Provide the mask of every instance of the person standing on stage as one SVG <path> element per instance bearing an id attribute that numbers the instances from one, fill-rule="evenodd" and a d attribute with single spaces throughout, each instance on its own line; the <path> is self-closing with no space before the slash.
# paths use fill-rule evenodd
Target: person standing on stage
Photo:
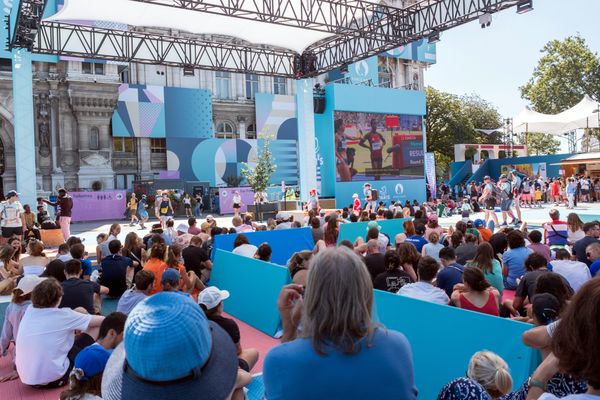
<path id="1" fill-rule="evenodd" d="M 67 190 L 61 187 L 58 191 L 58 196 L 57 201 L 53 203 L 48 200 L 44 200 L 45 203 L 54 207 L 57 207 L 57 211 L 58 221 L 65 241 L 71 236 L 70 231 L 71 215 L 72 217 L 73 200 L 71 196 L 69 196 Z"/>
<path id="2" fill-rule="evenodd" d="M 494 222 L 496 226 L 499 225 L 498 219 L 495 211 L 496 203 L 496 198 L 494 189 L 494 185 L 491 181 L 491 177 L 485 175 L 484 180 L 483 192 L 479 200 L 484 204 L 485 216 L 485 223 L 487 227 L 490 216 Z"/>
<path id="3" fill-rule="evenodd" d="M 155 197 L 154 204 L 155 215 L 159 220 L 160 221 L 161 220 L 160 215 L 160 211 L 159 213 L 160 208 L 160 204 L 162 200 L 162 192 L 161 190 L 157 190 Z M 162 221 L 161 224 L 162 226 Z"/>
<path id="4" fill-rule="evenodd" d="M 202 211 L 203 207 L 203 199 L 202 194 L 199 192 L 195 194 L 195 199 L 196 203 L 194 209 L 194 215 L 196 218 L 200 218 L 201 216 Z"/>
<path id="5" fill-rule="evenodd" d="M 191 197 L 188 193 L 184 193 L 186 194 L 183 197 L 183 202 L 186 215 L 187 218 L 192 217 L 192 210 Z"/>
<path id="6" fill-rule="evenodd" d="M 307 201 L 306 205 L 307 211 L 313 210 L 313 211 L 317 217 L 318 216 L 319 208 L 320 208 L 319 201 L 317 194 L 317 190 L 313 188 L 309 192 L 309 198 Z"/>
<path id="7" fill-rule="evenodd" d="M 521 224 L 522 220 L 520 205 L 521 198 L 522 192 L 522 178 L 518 174 L 517 170 L 512 170 L 510 174 L 511 174 L 511 179 L 512 183 L 513 193 L 514 206 L 517 220 L 516 219 L 515 224 Z"/>
<path id="8" fill-rule="evenodd" d="M 369 211 L 370 212 L 376 212 L 377 206 L 377 201 L 373 199 L 372 191 L 370 183 L 365 183 L 363 186 L 363 192 L 366 203 L 365 206 L 365 210 Z"/>
<path id="9" fill-rule="evenodd" d="M 359 199 L 359 197 L 357 193 L 354 193 L 353 196 L 353 213 L 354 215 L 359 216 L 361 211 L 361 203 Z"/>
<path id="10" fill-rule="evenodd" d="M 145 225 L 144 225 L 148 220 L 149 217 L 147 209 L 148 205 L 147 204 L 147 198 L 145 194 L 143 194 L 140 200 L 137 205 L 137 210 L 139 217 L 140 230 L 142 230 L 146 229 Z"/>
<path id="11" fill-rule="evenodd" d="M 382 134 L 377 131 L 377 120 L 372 118 L 371 123 L 371 131 L 364 136 L 360 139 L 359 146 L 366 148 L 370 150 L 371 165 L 374 171 L 374 174 L 377 180 L 380 174 L 379 170 L 383 169 L 382 168 L 383 158 L 383 148 L 386 143 L 386 141 Z M 370 143 L 367 146 L 366 142 Z"/>
<path id="12" fill-rule="evenodd" d="M 159 206 L 159 218 L 164 229 L 167 220 L 173 216 L 174 212 L 171 201 L 169 197 L 167 192 L 163 192 L 161 198 Z"/>
<path id="13" fill-rule="evenodd" d="M 130 222 L 129 226 L 133 226 L 137 223 L 139 222 L 139 218 L 137 216 L 138 202 L 135 193 L 132 193 L 128 206 L 128 210 L 130 217 Z"/>
<path id="14" fill-rule="evenodd" d="M 240 210 L 242 205 L 242 201 L 240 193 L 236 190 L 233 194 L 232 203 L 232 207 L 234 211 L 234 217 L 239 216 L 240 216 Z"/>
<path id="15" fill-rule="evenodd" d="M 22 241 L 23 237 L 23 234 L 26 230 L 26 224 L 23 207 L 19 201 L 19 194 L 14 190 L 8 192 L 6 196 L 7 200 L 0 203 L 0 214 L 1 222 L 0 220 L 3 242 L 4 243 L 13 236 L 18 236 Z"/>

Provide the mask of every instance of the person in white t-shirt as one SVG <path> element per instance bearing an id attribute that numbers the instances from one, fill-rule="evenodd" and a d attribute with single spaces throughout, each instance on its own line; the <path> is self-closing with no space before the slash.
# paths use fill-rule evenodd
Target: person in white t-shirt
<path id="1" fill-rule="evenodd" d="M 565 400 L 600 400 L 600 343 L 598 339 L 600 335 L 600 319 L 598 319 L 598 310 L 600 310 L 600 279 L 592 279 L 581 288 L 563 314 L 558 325 L 554 324 L 553 332 L 548 332 L 552 338 L 550 343 L 552 352 L 533 373 L 528 381 L 528 400 L 555 400 L 560 398 L 547 392 L 547 383 L 558 372 L 574 376 L 587 381 L 588 388 L 586 393 L 578 394 L 571 394 L 561 398 Z"/>
<path id="2" fill-rule="evenodd" d="M 15 364 L 22 383 L 39 388 L 54 388 L 63 386 L 69 382 L 69 375 L 73 367 L 75 357 L 82 349 L 94 343 L 98 335 L 104 316 L 94 316 L 66 308 L 58 308 L 62 298 L 63 291 L 61 286 L 55 278 L 48 278 L 36 286 L 33 290 L 31 296 L 32 305 L 26 311 L 21 321 L 16 341 L 16 355 Z M 79 335 L 75 336 L 75 331 L 82 331 Z"/>
<path id="3" fill-rule="evenodd" d="M 427 256 L 420 258 L 418 263 L 417 272 L 418 282 L 405 285 L 396 293 L 400 295 L 435 303 L 447 305 L 450 300 L 445 291 L 439 288 L 435 287 L 432 283 L 439 269 L 439 264 L 434 258 Z"/>
<path id="4" fill-rule="evenodd" d="M 573 290 L 577 292 L 581 286 L 591 279 L 591 273 L 589 267 L 583 262 L 571 260 L 571 256 L 567 249 L 557 249 L 555 255 L 556 259 L 551 262 L 552 271 L 561 275 L 566 279 Z M 600 244 L 597 245 L 600 249 Z"/>
<path id="5" fill-rule="evenodd" d="M 22 239 L 23 232 L 26 230 L 26 222 L 24 216 L 24 209 L 19 200 L 19 194 L 15 191 L 9 191 L 6 196 L 7 200 L 0 203 L 0 223 L 2 235 L 4 242 L 9 238 L 16 235 Z"/>
<path id="6" fill-rule="evenodd" d="M 246 235 L 241 233 L 237 235 L 234 241 L 234 248 L 232 251 L 232 253 L 240 255 L 251 258 L 253 258 L 258 248 L 250 243 Z"/>

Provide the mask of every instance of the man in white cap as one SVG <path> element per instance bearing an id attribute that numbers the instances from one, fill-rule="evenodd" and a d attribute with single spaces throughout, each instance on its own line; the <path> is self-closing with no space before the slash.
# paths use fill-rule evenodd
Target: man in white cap
<path id="1" fill-rule="evenodd" d="M 238 375 L 235 387 L 236 391 L 241 391 L 243 387 L 250 383 L 251 379 L 250 371 L 258 361 L 259 355 L 258 351 L 254 348 L 242 349 L 240 341 L 240 331 L 238 325 L 233 319 L 227 318 L 222 315 L 224 310 L 224 301 L 230 297 L 230 293 L 226 290 L 221 290 L 217 287 L 211 285 L 198 294 L 198 303 L 205 313 L 208 320 L 215 323 L 228 333 L 237 349 L 238 363 Z M 231 398 L 239 398 L 236 394 Z"/>

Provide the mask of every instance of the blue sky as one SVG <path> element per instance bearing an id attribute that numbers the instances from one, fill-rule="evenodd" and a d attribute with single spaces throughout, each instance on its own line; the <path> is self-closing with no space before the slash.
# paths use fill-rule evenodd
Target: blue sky
<path id="1" fill-rule="evenodd" d="M 600 0 L 534 0 L 534 11 L 519 16 L 513 8 L 493 15 L 492 25 L 482 30 L 476 21 L 441 33 L 441 41 L 437 43 L 437 63 L 426 70 L 425 83 L 440 90 L 456 94 L 476 93 L 496 106 L 503 117 L 513 117 L 528 103 L 521 98 L 518 87 L 527 82 L 539 60 L 542 47 L 550 40 L 563 38 L 578 33 L 587 41 L 588 46 L 593 52 L 600 53 Z"/>

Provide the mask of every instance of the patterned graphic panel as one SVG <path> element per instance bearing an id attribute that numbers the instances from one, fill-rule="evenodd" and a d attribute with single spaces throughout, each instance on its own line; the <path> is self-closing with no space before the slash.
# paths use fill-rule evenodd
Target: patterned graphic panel
<path id="1" fill-rule="evenodd" d="M 246 162 L 251 166 L 256 165 L 257 152 L 263 145 L 263 140 L 221 139 L 203 139 L 175 138 L 167 137 L 167 159 L 169 171 L 179 171 L 181 179 L 189 181 L 207 181 L 213 186 L 227 186 L 227 180 L 231 177 L 241 176 L 242 163 Z M 298 173 L 296 159 L 296 141 L 281 140 L 271 142 L 270 147 L 275 159 L 277 170 L 271 180 L 271 184 L 277 184 L 284 180 L 290 184 L 296 184 Z"/>
<path id="2" fill-rule="evenodd" d="M 182 138 L 212 138 L 212 105 L 210 92 L 206 90 L 175 88 L 158 86 L 122 84 L 119 88 L 119 100 L 112 119 L 112 134 L 116 137 L 140 137 L 163 138 L 167 137 Z"/>
<path id="3" fill-rule="evenodd" d="M 262 93 L 257 93 L 255 97 L 257 130 L 257 136 L 259 139 L 298 140 L 298 135 L 296 115 L 296 104 L 294 96 L 284 95 L 278 95 Z"/>

